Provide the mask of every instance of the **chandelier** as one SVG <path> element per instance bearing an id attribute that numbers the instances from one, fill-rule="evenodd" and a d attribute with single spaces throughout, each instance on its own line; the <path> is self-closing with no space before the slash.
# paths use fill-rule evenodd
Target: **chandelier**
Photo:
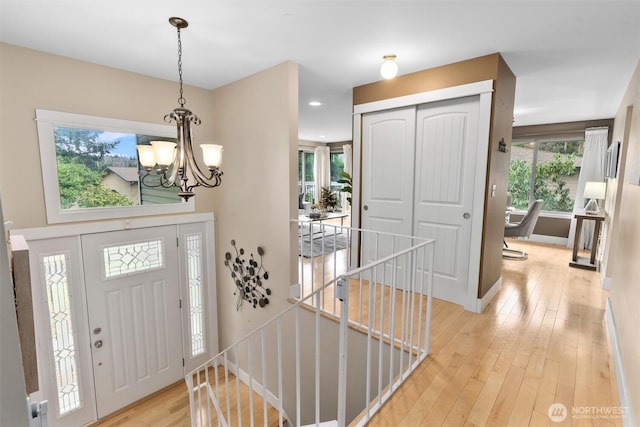
<path id="1" fill-rule="evenodd" d="M 200 186 L 208 188 L 220 186 L 223 173 L 220 168 L 223 148 L 220 144 L 200 144 L 203 154 L 203 160 L 209 172 L 203 172 L 195 159 L 193 150 L 191 125 L 199 125 L 202 121 L 188 109 L 184 107 L 186 100 L 183 95 L 182 56 L 181 29 L 186 28 L 189 23 L 184 19 L 176 17 L 171 17 L 168 22 L 177 29 L 178 55 L 179 94 L 178 102 L 180 106 L 164 117 L 165 123 L 175 123 L 177 128 L 177 143 L 166 141 L 151 141 L 149 145 L 137 145 L 139 160 L 146 172 L 142 177 L 142 184 L 149 187 L 179 188 L 178 195 L 186 201 L 194 195 L 193 189 Z M 159 180 L 150 178 L 154 169 Z M 194 180 L 193 184 L 188 183 L 190 178 Z"/>

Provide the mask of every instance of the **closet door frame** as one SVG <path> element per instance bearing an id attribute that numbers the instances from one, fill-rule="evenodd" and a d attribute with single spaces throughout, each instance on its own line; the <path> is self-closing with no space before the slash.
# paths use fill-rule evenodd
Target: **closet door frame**
<path id="1" fill-rule="evenodd" d="M 474 197 L 473 210 L 470 250 L 469 273 L 464 308 L 469 311 L 478 312 L 478 292 L 480 273 L 480 265 L 485 201 L 488 152 L 491 116 L 491 106 L 493 94 L 493 79 L 478 82 L 377 101 L 363 104 L 354 105 L 353 124 L 353 180 L 354 188 L 361 189 L 353 193 L 353 206 L 358 208 L 352 210 L 352 224 L 359 225 L 361 220 L 360 213 L 362 206 L 360 195 L 361 191 L 362 127 L 362 115 L 367 113 L 424 104 L 439 101 L 477 95 L 479 96 L 479 120 L 477 154 L 477 164 L 485 167 L 476 167 L 474 183 L 474 195 L 482 194 L 482 197 Z M 353 251 L 356 257 L 359 251 Z"/>

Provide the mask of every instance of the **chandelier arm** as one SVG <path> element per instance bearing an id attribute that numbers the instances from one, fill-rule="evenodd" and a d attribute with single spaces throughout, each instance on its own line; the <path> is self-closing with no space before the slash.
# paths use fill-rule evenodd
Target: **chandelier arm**
<path id="1" fill-rule="evenodd" d="M 220 185 L 221 181 L 219 174 L 216 173 L 216 168 L 210 170 L 208 175 L 201 169 L 199 164 L 196 162 L 193 150 L 193 143 L 190 124 L 192 123 L 196 125 L 200 125 L 200 119 L 189 111 L 185 110 L 181 116 L 180 129 L 181 134 L 182 138 L 183 148 L 180 158 L 180 164 L 183 165 L 183 171 L 190 170 L 193 178 L 197 183 L 188 188 L 193 188 L 200 186 L 212 188 Z M 210 182 L 214 177 L 216 178 L 214 182 Z"/>
<path id="2" fill-rule="evenodd" d="M 157 187 L 170 188 L 177 185 L 170 183 L 167 177 L 165 172 L 159 170 L 155 172 L 159 178 L 158 183 L 148 182 L 148 178 L 153 175 L 151 171 L 147 171 L 144 175 L 141 176 L 141 182 L 145 187 L 152 188 L 159 188 Z"/>

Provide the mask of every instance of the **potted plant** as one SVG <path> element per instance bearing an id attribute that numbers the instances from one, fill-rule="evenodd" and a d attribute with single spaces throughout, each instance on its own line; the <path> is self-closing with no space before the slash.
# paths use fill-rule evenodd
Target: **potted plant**
<path id="1" fill-rule="evenodd" d="M 338 204 L 338 199 L 336 194 L 327 187 L 322 187 L 321 192 L 319 204 L 321 210 L 329 211 L 333 211 Z"/>
<path id="2" fill-rule="evenodd" d="M 348 193 L 348 197 L 346 199 L 350 206 L 351 204 L 352 206 L 352 176 L 348 173 L 344 171 L 343 170 L 340 174 L 340 179 L 336 182 L 343 184 L 342 192 Z"/>

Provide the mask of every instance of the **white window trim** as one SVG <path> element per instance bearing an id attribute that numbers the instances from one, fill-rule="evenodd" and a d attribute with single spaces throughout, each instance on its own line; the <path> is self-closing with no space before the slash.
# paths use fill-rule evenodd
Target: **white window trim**
<path id="1" fill-rule="evenodd" d="M 539 217 L 553 218 L 564 219 L 570 219 L 574 216 L 572 212 L 564 212 L 544 211 L 540 211 Z M 525 210 L 514 210 L 509 212 L 512 215 L 524 216 L 528 212 Z"/>
<path id="2" fill-rule="evenodd" d="M 27 241 L 34 240 L 47 239 L 113 231 L 132 229 L 170 225 L 176 225 L 210 221 L 214 221 L 214 217 L 213 213 L 196 213 L 198 214 L 179 215 L 143 218 L 136 218 L 121 220 L 94 222 L 96 223 L 83 223 L 30 228 L 10 230 L 11 235 L 23 235 Z"/>
<path id="3" fill-rule="evenodd" d="M 185 202 L 167 204 L 78 209 L 77 210 L 61 209 L 55 143 L 54 138 L 54 127 L 61 126 L 80 128 L 105 130 L 124 133 L 132 133 L 164 137 L 175 138 L 176 133 L 174 126 L 131 121 L 36 109 L 36 117 L 39 141 L 47 220 L 50 224 L 152 215 L 195 212 L 195 204 L 193 199 Z"/>

